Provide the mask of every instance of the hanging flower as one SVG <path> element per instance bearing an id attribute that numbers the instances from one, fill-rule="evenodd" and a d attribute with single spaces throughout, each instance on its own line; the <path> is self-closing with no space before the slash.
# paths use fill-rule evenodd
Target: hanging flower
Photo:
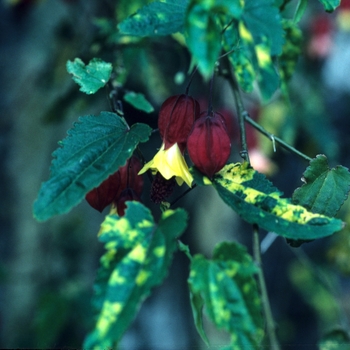
<path id="1" fill-rule="evenodd" d="M 192 131 L 187 140 L 187 147 L 189 155 L 195 166 L 204 174 L 210 178 L 212 178 L 215 173 L 221 170 L 230 156 L 231 148 L 230 138 L 227 131 L 223 117 L 218 113 L 213 113 L 213 116 L 208 115 L 201 117 L 194 123 Z"/>
<path id="2" fill-rule="evenodd" d="M 135 193 L 135 198 L 139 198 L 142 192 L 143 186 L 143 178 L 137 174 L 141 168 L 141 164 L 138 158 L 134 156 L 127 160 L 126 164 L 118 169 L 118 171 L 111 175 L 97 187 L 90 191 L 85 197 L 90 206 L 99 211 L 102 212 L 106 206 L 110 205 L 113 202 L 118 202 L 123 193 L 127 189 L 132 189 Z"/>
<path id="3" fill-rule="evenodd" d="M 183 153 L 186 147 L 186 142 L 195 120 L 199 115 L 199 103 L 193 98 L 187 95 L 183 94 L 169 97 L 162 105 L 159 113 L 158 126 L 163 142 L 160 149 L 151 161 L 146 164 L 138 174 L 142 174 L 150 169 L 155 175 L 158 171 L 164 179 L 169 180 L 174 176 L 179 186 L 184 182 L 191 187 L 193 178 L 189 171 L 188 167 L 183 156 Z"/>

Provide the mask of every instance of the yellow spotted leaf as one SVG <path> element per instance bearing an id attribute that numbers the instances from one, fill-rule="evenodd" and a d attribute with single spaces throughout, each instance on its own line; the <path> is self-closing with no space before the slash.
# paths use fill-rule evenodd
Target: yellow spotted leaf
<path id="1" fill-rule="evenodd" d="M 341 220 L 323 215 L 310 212 L 305 208 L 299 205 L 292 204 L 290 199 L 281 198 L 281 194 L 265 177 L 254 170 L 255 169 L 248 168 L 246 164 L 237 163 L 226 165 L 220 172 L 216 174 L 211 182 L 223 200 L 227 204 L 239 214 L 245 221 L 256 224 L 268 231 L 271 231 L 290 239 L 302 239 L 306 240 L 319 238 L 330 235 L 343 228 L 343 224 Z M 197 173 L 194 177 L 197 184 L 201 184 L 200 178 Z M 205 184 L 204 176 L 201 183 Z"/>
<path id="2" fill-rule="evenodd" d="M 106 253 L 102 256 L 96 282 L 94 288 L 94 304 L 97 314 L 95 329 L 85 339 L 84 348 L 93 349 L 111 348 L 114 344 L 119 342 L 123 334 L 133 320 L 142 302 L 150 293 L 153 287 L 160 284 L 167 274 L 173 254 L 177 247 L 177 238 L 185 231 L 187 220 L 187 214 L 183 209 L 168 210 L 163 213 L 158 225 L 156 225 L 150 211 L 139 202 L 128 202 L 125 216 L 120 218 L 117 214 L 108 215 L 102 224 L 99 236 L 100 241 L 105 243 Z"/>
<path id="3" fill-rule="evenodd" d="M 233 242 L 231 243 L 225 242 L 216 246 L 212 260 L 208 260 L 201 255 L 196 255 L 192 260 L 189 280 L 188 281 L 190 289 L 192 310 L 196 321 L 197 329 L 206 342 L 206 337 L 201 324 L 197 324 L 201 321 L 202 308 L 205 307 L 206 312 L 211 320 L 218 329 L 226 330 L 230 335 L 231 340 L 229 349 L 258 349 L 263 333 L 263 322 L 261 308 L 261 303 L 257 286 L 254 275 L 258 271 L 252 259 L 243 246 Z"/>

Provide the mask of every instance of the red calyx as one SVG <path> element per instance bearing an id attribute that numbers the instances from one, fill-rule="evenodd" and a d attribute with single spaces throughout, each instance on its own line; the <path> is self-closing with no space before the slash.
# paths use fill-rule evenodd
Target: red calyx
<path id="1" fill-rule="evenodd" d="M 126 204 L 127 201 L 136 201 L 140 202 L 141 200 L 140 198 L 135 191 L 131 188 L 128 188 L 123 191 L 122 192 L 119 197 L 115 202 L 115 207 L 116 205 L 117 211 L 119 216 L 123 216 L 125 214 Z"/>
<path id="2" fill-rule="evenodd" d="M 223 117 L 218 113 L 213 113 L 213 117 L 209 115 L 202 117 L 195 121 L 194 125 L 187 141 L 187 147 L 190 158 L 196 167 L 204 174 L 210 178 L 212 178 L 214 174 L 221 170 L 230 156 L 231 148 L 230 138 L 226 129 Z"/>
<path id="3" fill-rule="evenodd" d="M 102 212 L 105 207 L 112 203 L 115 197 L 120 194 L 121 190 L 120 185 L 120 174 L 118 170 L 117 172 L 111 175 L 103 182 L 96 188 L 90 191 L 85 197 L 90 206 L 99 211 Z"/>
<path id="4" fill-rule="evenodd" d="M 117 201 L 125 189 L 132 189 L 138 198 L 141 196 L 143 185 L 143 176 L 137 175 L 142 166 L 138 158 L 132 156 L 124 166 L 119 168 L 118 171 L 110 176 L 96 188 L 90 191 L 85 197 L 89 204 L 95 209 L 102 212 L 104 208 L 114 201 Z"/>
<path id="5" fill-rule="evenodd" d="M 161 107 L 159 112 L 158 127 L 162 138 L 165 144 L 165 149 L 171 148 L 170 147 L 177 142 L 182 152 L 186 146 L 186 141 L 191 130 L 194 122 L 199 116 L 200 109 L 199 104 L 193 97 L 185 94 L 178 95 L 172 96 L 165 100 Z"/>

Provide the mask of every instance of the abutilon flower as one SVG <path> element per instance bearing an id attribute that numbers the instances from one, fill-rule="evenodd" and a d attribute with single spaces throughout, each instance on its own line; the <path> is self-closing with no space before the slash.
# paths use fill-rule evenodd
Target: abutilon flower
<path id="1" fill-rule="evenodd" d="M 125 198 L 125 190 L 131 190 L 136 194 L 131 199 L 131 196 L 124 200 L 124 209 L 117 212 L 124 212 L 126 200 L 135 200 L 140 201 L 140 197 L 143 189 L 143 178 L 137 174 L 141 168 L 141 164 L 138 158 L 133 155 L 126 163 L 126 164 L 118 169 L 118 171 L 111 175 L 96 188 L 90 191 L 85 197 L 89 204 L 95 209 L 102 212 L 104 208 L 113 202 L 117 204 L 117 208 L 122 207 L 121 202 L 121 197 Z"/>
<path id="2" fill-rule="evenodd" d="M 214 174 L 221 170 L 230 156 L 231 148 L 231 142 L 225 124 L 223 116 L 214 112 L 212 116 L 210 115 L 203 116 L 196 120 L 187 141 L 187 149 L 190 157 L 195 166 L 204 174 L 210 178 L 212 178 Z"/>
<path id="3" fill-rule="evenodd" d="M 199 104 L 193 97 L 184 94 L 169 97 L 162 105 L 160 109 L 158 123 L 159 131 L 163 141 L 162 146 L 153 159 L 144 166 L 138 174 L 142 174 L 150 169 L 154 174 L 159 173 L 165 180 L 169 180 L 175 177 L 177 184 L 182 185 L 184 181 L 190 188 L 193 178 L 189 171 L 188 167 L 183 156 L 183 153 L 186 147 L 186 142 L 194 122 L 199 115 Z"/>

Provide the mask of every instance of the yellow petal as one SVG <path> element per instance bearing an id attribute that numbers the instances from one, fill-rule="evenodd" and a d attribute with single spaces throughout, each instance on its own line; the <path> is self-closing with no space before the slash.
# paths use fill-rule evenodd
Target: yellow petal
<path id="1" fill-rule="evenodd" d="M 190 188 L 193 178 L 189 171 L 188 167 L 182 154 L 176 142 L 170 149 L 164 150 L 164 142 L 160 149 L 151 161 L 144 165 L 144 167 L 140 170 L 139 174 L 143 174 L 145 172 L 149 169 L 159 171 L 164 178 L 168 180 L 174 176 L 175 176 L 178 184 L 182 185 L 184 181 Z"/>

